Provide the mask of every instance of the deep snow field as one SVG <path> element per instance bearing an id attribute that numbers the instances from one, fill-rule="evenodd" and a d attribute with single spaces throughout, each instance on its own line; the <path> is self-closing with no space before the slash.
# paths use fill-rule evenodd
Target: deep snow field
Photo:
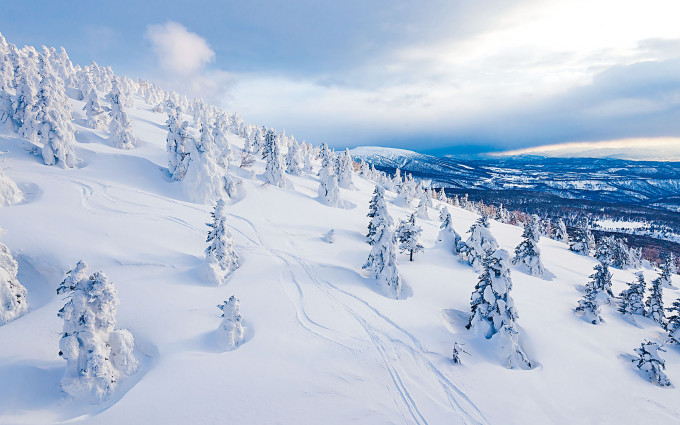
<path id="1" fill-rule="evenodd" d="M 46 166 L 31 151 L 35 146 L 13 134 L 0 135 L 0 167 L 25 191 L 25 202 L 0 209 L 0 226 L 7 231 L 0 239 L 19 260 L 19 280 L 27 289 L 31 313 L 0 327 L 0 423 L 205 424 L 669 424 L 680 423 L 680 392 L 677 387 L 659 388 L 640 375 L 631 360 L 643 339 L 661 340 L 666 333 L 651 320 L 638 316 L 629 322 L 611 306 L 603 307 L 604 323 L 594 326 L 572 312 L 597 260 L 571 253 L 566 245 L 543 237 L 539 243 L 549 279 L 533 278 L 513 268 L 513 296 L 519 315 L 520 341 L 535 366 L 532 370 L 507 370 L 496 356 L 493 341 L 472 336 L 465 328 L 477 274 L 446 249 L 435 245 L 439 228 L 438 211 L 430 210 L 431 220 L 421 220 L 425 250 L 410 263 L 405 253 L 397 257 L 404 284 L 403 300 L 387 299 L 361 269 L 371 247 L 365 242 L 368 204 L 375 184 L 354 175 L 355 190 L 341 190 L 341 197 L 354 206 L 348 209 L 332 208 L 318 201 L 316 175 L 291 176 L 285 189 L 262 184 L 263 163 L 259 158 L 252 170 L 231 167 L 234 177 L 241 180 L 240 196 L 227 202 L 229 223 L 242 264 L 221 288 L 205 282 L 200 274 L 211 206 L 189 203 L 178 182 L 171 182 L 167 169 L 165 114 L 152 112 L 152 107 L 136 97 L 136 109 L 127 109 L 140 145 L 129 152 L 108 147 L 107 134 L 83 127 L 82 102 L 73 101 L 80 167 L 73 169 Z M 66 301 L 55 289 L 80 258 L 94 271 L 102 270 L 115 282 L 120 300 L 117 327 L 132 331 L 141 369 L 121 385 L 110 400 L 98 405 L 69 399 L 59 386 L 67 363 L 57 355 L 62 322 L 56 314 Z M 234 351 L 220 352 L 214 336 L 221 319 L 217 305 L 234 293 L 240 300 L 247 340 Z M 523 229 L 491 221 L 491 230 L 502 247 L 513 253 Z M 670 381 L 680 386 L 680 348 L 668 347 L 664 356 Z M 464 236 L 477 215 L 449 205 L 456 231 Z M 616 295 L 634 278 L 634 270 L 612 270 Z M 453 341 L 464 344 L 463 365 L 451 363 Z M 389 212 L 397 222 L 411 212 L 388 202 Z M 680 290 L 665 289 L 666 307 L 680 295 Z M 336 230 L 335 244 L 325 243 L 321 237 L 332 228 Z M 653 269 L 644 269 L 647 283 L 657 276 Z M 243 146 L 241 138 L 231 135 L 232 146 Z"/>

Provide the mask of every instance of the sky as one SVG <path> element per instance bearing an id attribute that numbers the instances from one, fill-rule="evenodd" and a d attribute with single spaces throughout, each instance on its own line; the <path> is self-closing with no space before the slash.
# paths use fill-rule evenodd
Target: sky
<path id="1" fill-rule="evenodd" d="M 13 44 L 64 46 L 74 63 L 109 65 L 118 73 L 143 78 L 191 96 L 198 96 L 238 113 L 248 122 L 284 130 L 299 139 L 336 146 L 383 145 L 439 154 L 469 153 L 520 149 L 555 143 L 680 136 L 680 4 L 677 0 L 389 0 L 357 0 L 143 1 L 98 2 L 79 0 L 53 2 L 25 0 L 0 5 L 0 32 Z"/>

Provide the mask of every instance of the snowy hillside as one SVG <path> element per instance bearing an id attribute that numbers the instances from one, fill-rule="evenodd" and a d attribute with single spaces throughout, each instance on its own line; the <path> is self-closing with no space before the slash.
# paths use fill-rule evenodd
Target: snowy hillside
<path id="1" fill-rule="evenodd" d="M 353 173 L 353 189 L 338 188 L 340 209 L 320 200 L 318 175 L 324 159 L 312 158 L 312 170 L 285 176 L 284 188 L 265 182 L 265 163 L 258 154 L 253 167 L 239 167 L 245 138 L 229 133 L 228 176 L 236 187 L 225 201 L 226 224 L 233 235 L 240 265 L 220 287 L 208 281 L 204 274 L 206 240 L 214 199 L 193 203 L 197 193 L 187 193 L 187 181 L 173 181 L 168 166 L 166 114 L 137 94 L 125 111 L 131 123 L 136 146 L 126 150 L 112 147 L 108 131 L 89 128 L 83 110 L 86 100 L 70 99 L 75 130 L 74 154 L 81 161 L 73 168 L 44 165 L 40 144 L 21 137 L 10 128 L 0 135 L 0 168 L 24 193 L 15 205 L 0 207 L 0 226 L 7 232 L 0 238 L 18 261 L 18 280 L 26 289 L 30 312 L 0 327 L 0 424 L 84 423 L 89 424 L 351 424 L 605 424 L 638 423 L 672 424 L 680 422 L 680 391 L 651 384 L 632 362 L 642 340 L 664 341 L 667 333 L 649 317 L 621 315 L 613 304 L 602 306 L 603 323 L 594 326 L 573 313 L 598 260 L 569 251 L 567 244 L 542 237 L 538 243 L 546 271 L 543 278 L 530 276 L 513 265 L 511 271 L 520 342 L 533 366 L 528 370 L 506 368 L 494 338 L 489 340 L 466 329 L 470 314 L 470 298 L 480 275 L 436 239 L 440 229 L 439 208 L 448 208 L 454 230 L 464 239 L 477 214 L 434 200 L 427 219 L 419 218 L 424 249 L 411 263 L 406 252 L 397 255 L 403 287 L 400 299 L 388 298 L 362 267 L 372 247 L 366 243 L 367 213 L 376 183 Z M 116 329 L 128 329 L 134 338 L 138 371 L 121 381 L 109 398 L 99 403 L 70 397 L 60 386 L 67 362 L 58 354 L 64 321 L 56 315 L 69 299 L 56 289 L 79 260 L 85 260 L 92 272 L 102 270 L 117 287 L 119 301 Z M 245 338 L 237 348 L 226 352 L 219 343 L 220 305 L 234 295 L 239 299 Z M 510 254 L 522 239 L 523 229 L 491 220 L 490 232 Z M 680 348 L 668 344 L 664 353 L 669 381 L 680 386 Z M 415 204 L 400 206 L 395 192 L 386 190 L 387 210 L 396 223 L 414 213 Z M 635 270 L 611 269 L 615 295 L 635 279 Z M 666 307 L 680 296 L 678 289 L 664 288 Z M 463 348 L 460 365 L 451 360 L 454 342 Z M 192 133 L 198 134 L 198 124 L 185 112 Z M 647 282 L 657 277 L 657 270 L 643 269 Z M 332 228 L 336 231 L 333 244 L 322 239 Z M 98 92 L 99 100 L 106 105 L 105 92 Z M 193 179 L 200 189 L 209 183 Z"/>

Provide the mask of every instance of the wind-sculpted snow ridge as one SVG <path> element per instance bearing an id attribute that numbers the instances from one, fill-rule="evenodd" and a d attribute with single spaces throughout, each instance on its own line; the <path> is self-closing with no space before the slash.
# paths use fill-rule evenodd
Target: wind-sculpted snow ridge
<path id="1" fill-rule="evenodd" d="M 150 84 L 121 78 L 121 103 L 134 130 L 135 143 L 130 150 L 114 147 L 106 127 L 90 121 L 83 109 L 93 93 L 103 102 L 112 89 L 110 69 L 92 65 L 88 96 L 70 96 L 75 139 L 72 146 L 79 163 L 70 168 L 45 165 L 36 142 L 20 136 L 12 126 L 1 131 L 2 170 L 25 194 L 23 201 L 0 208 L 3 243 L 16 261 L 6 261 L 7 280 L 22 284 L 29 308 L 0 327 L 0 423 L 169 424 L 216 423 L 243 424 L 417 424 L 642 423 L 671 424 L 680 422 L 677 388 L 652 385 L 633 362 L 635 350 L 644 341 L 662 344 L 667 334 L 657 322 L 641 314 L 621 314 L 615 299 L 599 308 L 603 321 L 594 326 L 573 313 L 597 259 L 570 252 L 567 243 L 536 236 L 541 262 L 552 278 L 532 276 L 505 261 L 501 275 L 512 284 L 512 347 L 521 347 L 532 367 L 510 369 L 497 350 L 504 345 L 466 328 L 471 315 L 471 297 L 481 275 L 461 259 L 461 251 L 480 215 L 436 199 L 409 178 L 396 186 L 365 164 L 358 173 L 345 154 L 327 154 L 326 171 L 338 179 L 338 199 L 354 208 L 341 208 L 320 198 L 320 149 L 281 133 L 274 133 L 280 152 L 261 156 L 266 143 L 272 148 L 272 134 L 202 103 L 185 101 L 179 96 L 159 97 Z M 114 332 L 127 329 L 125 341 L 108 338 L 98 349 L 123 352 L 136 363 L 115 386 L 102 381 L 107 393 L 103 401 L 76 398 L 62 391 L 67 362 L 59 355 L 59 339 L 67 332 L 57 312 L 69 301 L 56 292 L 66 273 L 81 259 L 115 283 L 117 298 Z M 413 216 L 419 199 L 417 242 L 424 247 L 409 262 L 409 253 L 390 252 L 390 264 L 402 282 L 399 297 L 388 297 L 370 271 L 361 269 L 373 247 L 366 240 L 369 204 L 375 191 L 385 193 L 381 206 L 395 219 Z M 219 178 L 207 179 L 224 202 L 190 195 L 186 181 L 173 179 L 168 158 L 168 116 L 183 120 L 175 136 L 182 136 L 171 152 L 175 165 L 219 167 Z M 522 228 L 485 218 L 484 234 L 495 239 L 492 247 L 511 252 L 523 241 Z M 641 272 L 648 283 L 658 277 L 655 268 L 612 269 L 612 292 L 619 295 Z M 669 382 L 680 383 L 680 350 L 668 344 L 660 352 Z M 659 295 L 668 307 L 680 296 L 678 276 L 670 276 Z M 218 285 L 205 277 L 206 264 L 218 264 L 225 259 Z M 71 89 L 80 84 L 76 78 L 64 82 Z M 509 298 L 498 291 L 497 307 Z M 501 315 L 489 315 L 486 321 L 505 320 Z M 451 358 L 456 346 L 459 364 Z"/>

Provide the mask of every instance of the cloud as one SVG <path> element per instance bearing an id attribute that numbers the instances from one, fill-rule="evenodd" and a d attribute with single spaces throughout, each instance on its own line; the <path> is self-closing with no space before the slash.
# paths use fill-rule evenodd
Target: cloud
<path id="1" fill-rule="evenodd" d="M 176 22 L 169 21 L 161 25 L 151 25 L 147 27 L 146 37 L 151 41 L 153 50 L 157 57 L 160 65 L 165 70 L 178 74 L 185 75 L 195 73 L 201 70 L 210 62 L 214 60 L 215 54 L 205 39 L 195 33 L 190 32 L 182 25 Z"/>

